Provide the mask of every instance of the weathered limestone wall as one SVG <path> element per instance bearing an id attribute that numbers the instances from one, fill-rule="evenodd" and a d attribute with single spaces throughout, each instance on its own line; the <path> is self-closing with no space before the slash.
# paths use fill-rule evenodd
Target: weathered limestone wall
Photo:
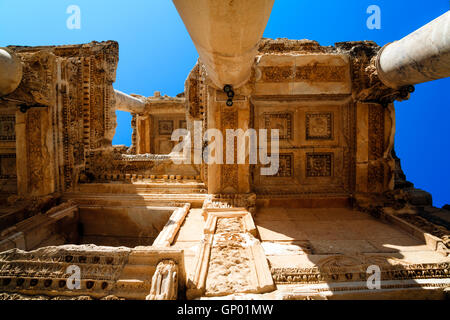
<path id="1" fill-rule="evenodd" d="M 28 110 L 26 114 L 19 111 L 16 114 L 16 126 L 17 148 L 16 146 L 18 194 L 22 196 L 40 196 L 50 194 L 56 191 L 55 154 L 53 136 L 53 129 L 51 123 L 51 119 L 47 108 L 37 108 Z"/>
<path id="2" fill-rule="evenodd" d="M 359 103 L 357 106 L 357 129 L 356 156 L 356 191 L 364 193 L 381 193 L 388 190 L 393 190 L 395 183 L 394 178 L 395 162 L 391 155 L 394 144 L 395 126 L 395 111 L 393 105 L 385 108 L 378 104 L 368 103 Z"/>
<path id="3" fill-rule="evenodd" d="M 0 109 L 16 110 L 19 106 L 22 111 L 15 111 L 17 152 L 17 170 L 18 192 L 20 196 L 38 196 L 70 190 L 77 184 L 81 173 L 89 171 L 90 155 L 91 150 L 100 149 L 111 144 L 115 130 L 115 104 L 113 86 L 118 59 L 118 46 L 116 42 L 93 43 L 92 44 L 55 47 L 9 47 L 21 60 L 24 66 L 23 79 L 19 87 L 0 101 Z"/>

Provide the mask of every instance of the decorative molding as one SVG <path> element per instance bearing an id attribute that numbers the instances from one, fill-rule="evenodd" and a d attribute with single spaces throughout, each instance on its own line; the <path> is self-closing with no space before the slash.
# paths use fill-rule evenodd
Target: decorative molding
<path id="1" fill-rule="evenodd" d="M 189 211 L 191 204 L 186 204 L 181 208 L 175 209 L 165 226 L 153 243 L 152 246 L 157 247 L 170 247 L 175 238 Z"/>
<path id="2" fill-rule="evenodd" d="M 344 82 L 347 80 L 348 66 L 340 66 L 320 65 L 316 64 L 314 65 L 309 65 L 296 67 L 288 66 L 279 66 L 261 67 L 262 81 L 267 82 Z"/>
<path id="3" fill-rule="evenodd" d="M 205 209 L 207 216 L 204 232 L 205 236 L 200 250 L 197 256 L 197 263 L 191 286 L 188 290 L 187 295 L 190 299 L 203 295 L 210 296 L 221 296 L 234 293 L 265 293 L 275 289 L 266 257 L 259 241 L 254 236 L 256 229 L 250 213 L 244 210 L 237 209 Z M 228 275 L 224 275 L 223 269 L 229 270 Z"/>
<path id="4" fill-rule="evenodd" d="M 276 284 L 308 284 L 325 283 L 366 281 L 370 275 L 367 270 L 371 263 L 358 264 L 358 265 L 334 267 L 295 268 L 272 268 L 271 273 Z M 391 265 L 386 263 L 379 265 L 381 270 L 381 281 L 396 280 L 423 279 L 450 279 L 449 269 L 450 267 L 449 263 L 423 264 L 415 264 L 405 265 L 403 264 Z"/>
<path id="5" fill-rule="evenodd" d="M 284 66 L 282 67 L 262 67 L 260 68 L 262 73 L 262 81 L 267 82 L 290 82 L 294 80 L 294 71 L 293 67 L 289 66 Z"/>

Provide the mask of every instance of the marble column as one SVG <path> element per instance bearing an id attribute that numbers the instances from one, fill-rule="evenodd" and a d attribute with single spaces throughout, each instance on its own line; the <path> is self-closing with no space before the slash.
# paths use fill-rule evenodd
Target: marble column
<path id="1" fill-rule="evenodd" d="M 124 111 L 137 114 L 144 113 L 146 104 L 145 103 L 145 102 L 137 98 L 131 96 L 120 91 L 116 90 L 113 91 L 115 91 L 116 107 L 117 110 Z"/>
<path id="2" fill-rule="evenodd" d="M 403 86 L 412 85 L 443 78 L 450 76 L 450 10 L 446 13 L 414 32 L 402 39 L 387 45 L 380 51 L 377 61 L 378 76 L 384 84 L 392 88 L 399 88 Z"/>
<path id="3" fill-rule="evenodd" d="M 7 95 L 15 91 L 19 85 L 22 79 L 23 71 L 21 60 L 10 50 L 5 48 L 0 48 L 0 97 Z"/>
<path id="4" fill-rule="evenodd" d="M 176 7 L 197 49 L 201 61 L 205 66 L 209 77 L 218 89 L 222 89 L 227 83 L 237 88 L 245 84 L 249 79 L 256 54 L 258 43 L 262 37 L 275 0 L 244 0 L 234 1 L 212 0 L 173 0 Z"/>

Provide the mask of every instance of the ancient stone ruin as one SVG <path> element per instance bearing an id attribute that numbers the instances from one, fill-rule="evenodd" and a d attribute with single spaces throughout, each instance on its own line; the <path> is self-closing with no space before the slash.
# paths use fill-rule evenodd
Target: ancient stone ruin
<path id="1" fill-rule="evenodd" d="M 246 299 L 387 299 L 446 298 L 450 287 L 450 222 L 448 210 L 432 207 L 431 195 L 408 182 L 394 151 L 395 123 L 394 101 L 413 98 L 414 84 L 450 76 L 450 16 L 448 12 L 407 37 L 381 48 L 372 41 L 346 42 L 325 47 L 311 40 L 261 39 L 275 0 L 244 0 L 223 7 L 220 0 L 199 0 L 195 11 L 189 1 L 173 0 L 201 57 L 187 77 L 184 92 L 176 97 L 128 95 L 113 89 L 119 57 L 119 44 L 113 41 L 76 45 L 41 47 L 9 46 L 0 50 L 0 299 L 145 299 L 150 300 L 227 298 Z M 202 156 L 209 144 L 201 139 L 208 128 L 226 134 L 226 130 L 279 129 L 279 153 L 268 153 L 279 158 L 278 169 L 274 175 L 262 174 L 268 163 L 250 163 L 248 153 L 244 164 L 195 161 L 195 154 Z M 132 147 L 112 146 L 116 126 L 116 109 L 132 113 Z M 187 152 L 173 152 L 179 141 L 171 141 L 173 131 L 181 129 L 194 140 Z M 379 270 L 380 284 L 373 289 L 370 270 Z M 231 154 L 238 158 L 238 148 Z"/>

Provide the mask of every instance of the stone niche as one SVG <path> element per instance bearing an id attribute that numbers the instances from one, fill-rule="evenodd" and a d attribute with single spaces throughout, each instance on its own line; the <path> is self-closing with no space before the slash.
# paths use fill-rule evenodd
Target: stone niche
<path id="1" fill-rule="evenodd" d="M 176 142 L 171 141 L 171 136 L 174 131 L 178 129 L 186 129 L 186 123 L 185 116 L 183 115 L 176 117 L 171 117 L 167 115 L 161 115 L 159 116 L 154 116 L 154 124 L 152 134 L 154 149 L 153 153 L 158 154 L 170 154 Z"/>
<path id="2" fill-rule="evenodd" d="M 133 114 L 132 125 L 133 131 L 131 151 L 137 154 L 149 154 L 166 155 L 171 153 L 176 142 L 170 140 L 173 132 L 178 129 L 187 129 L 187 124 L 184 94 L 175 97 L 161 96 L 160 92 L 155 92 L 154 97 L 143 98 L 146 102 L 145 112 L 138 114 Z"/>
<path id="3" fill-rule="evenodd" d="M 2 232 L 0 239 L 0 251 L 16 248 L 24 250 L 35 250 L 42 247 L 64 245 L 68 244 L 75 245 L 93 244 L 101 246 L 124 247 L 151 246 L 172 216 L 179 207 L 143 206 L 117 205 L 111 206 L 103 205 L 78 205 L 72 201 L 68 201 L 57 206 L 40 215 L 36 215 L 15 224 Z"/>
<path id="4" fill-rule="evenodd" d="M 128 247 L 145 246 L 150 246 L 168 221 L 175 208 L 153 207 L 141 207 L 137 206 L 129 207 L 123 207 L 117 206 L 106 208 L 101 206 L 99 207 L 83 207 L 79 209 L 79 224 L 81 231 L 80 244 L 94 244 L 102 246 L 124 246 Z"/>

